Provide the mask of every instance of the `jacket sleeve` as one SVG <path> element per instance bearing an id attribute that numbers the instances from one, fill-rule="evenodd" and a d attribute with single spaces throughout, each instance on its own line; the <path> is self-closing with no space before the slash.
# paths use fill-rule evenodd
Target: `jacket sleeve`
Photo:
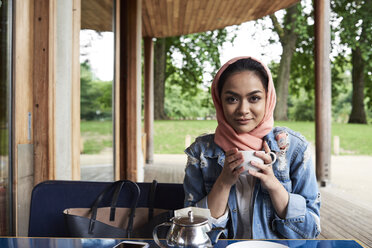
<path id="1" fill-rule="evenodd" d="M 316 178 L 314 166 L 311 156 L 310 147 L 309 145 L 304 149 L 299 146 L 297 150 L 298 154 L 291 163 L 290 171 L 292 184 L 292 190 L 289 194 L 289 200 L 287 208 L 287 213 L 285 219 L 280 219 L 277 215 L 273 222 L 273 228 L 285 237 L 289 239 L 297 239 L 301 238 L 310 239 L 317 237 L 321 231 L 320 226 L 320 195 Z"/>
<path id="2" fill-rule="evenodd" d="M 197 202 L 201 201 L 206 197 L 207 193 L 204 187 L 203 178 L 202 172 L 199 165 L 201 160 L 195 155 L 195 151 L 192 150 L 193 145 L 184 151 L 187 155 L 187 165 L 186 165 L 184 181 L 183 185 L 185 194 L 185 198 L 184 205 L 186 207 L 191 206 L 195 206 Z"/>
<path id="3" fill-rule="evenodd" d="M 188 156 L 187 161 L 185 172 L 185 176 L 183 185 L 184 187 L 185 197 L 184 206 L 186 207 L 190 206 L 194 206 L 202 208 L 208 208 L 207 197 L 208 194 L 204 186 L 204 181 L 202 172 L 199 165 L 200 161 L 198 157 L 192 149 L 188 148 L 185 152 Z M 218 227 L 225 228 L 229 218 L 227 209 L 224 215 L 217 219 L 212 218 L 208 220 L 212 225 L 212 227 Z"/>

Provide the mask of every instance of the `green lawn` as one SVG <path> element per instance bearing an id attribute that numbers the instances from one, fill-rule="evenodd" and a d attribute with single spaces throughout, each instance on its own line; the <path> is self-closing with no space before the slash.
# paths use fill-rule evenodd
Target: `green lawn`
<path id="1" fill-rule="evenodd" d="M 333 149 L 333 140 L 334 136 L 340 136 L 340 142 L 341 154 L 368 155 L 372 155 L 372 125 L 355 124 L 351 124 L 333 123 L 331 132 L 332 142 L 332 151 Z M 275 125 L 280 126 L 286 126 L 292 129 L 301 133 L 315 146 L 315 122 L 276 122 Z"/>
<path id="2" fill-rule="evenodd" d="M 112 147 L 113 135 L 113 130 L 112 121 L 81 121 L 80 129 L 81 133 L 81 137 L 83 140 L 84 147 L 83 154 L 94 154 L 99 153 L 106 147 Z"/>
<path id="3" fill-rule="evenodd" d="M 191 120 L 179 121 L 168 120 L 166 121 L 154 121 L 154 152 L 157 154 L 161 153 L 166 154 L 182 154 L 185 148 L 185 136 L 190 134 L 192 143 L 199 134 L 215 132 L 214 131 L 218 123 L 214 120 L 198 121 Z M 332 141 L 335 134 L 340 137 L 341 154 L 368 155 L 372 155 L 372 125 L 344 124 L 334 123 L 332 126 Z M 112 121 L 90 121 L 92 122 L 81 121 L 81 130 L 84 141 L 84 153 L 96 153 L 108 146 L 112 146 Z M 315 146 L 315 126 L 314 122 L 275 122 L 275 126 L 285 126 L 301 133 Z"/>
<path id="4" fill-rule="evenodd" d="M 4 128 L 1 128 L 1 125 L 0 127 L 0 155 L 5 156 L 9 155 L 8 154 L 8 145 L 9 147 L 8 138 L 9 140 L 8 134 L 8 130 Z"/>
<path id="5" fill-rule="evenodd" d="M 164 154 L 179 154 L 184 152 L 185 146 L 185 139 L 186 135 L 190 135 L 192 143 L 197 136 L 206 133 L 210 133 L 214 132 L 217 125 L 217 122 L 214 120 L 198 121 L 188 120 L 183 121 L 154 121 L 154 153 L 157 154 L 163 153 Z"/>

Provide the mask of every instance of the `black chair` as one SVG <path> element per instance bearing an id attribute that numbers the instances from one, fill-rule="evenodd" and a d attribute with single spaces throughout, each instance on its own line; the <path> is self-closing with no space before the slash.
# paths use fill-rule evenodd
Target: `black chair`
<path id="1" fill-rule="evenodd" d="M 63 210 L 67 208 L 90 208 L 99 193 L 111 183 L 109 182 L 73 181 L 52 180 L 43 182 L 35 186 L 32 192 L 30 208 L 29 229 L 28 235 L 31 237 L 67 237 L 69 236 L 65 222 Z M 182 184 L 164 183 L 158 183 L 155 194 L 154 204 L 154 208 L 158 208 L 172 210 L 183 208 L 184 198 L 184 192 Z M 151 183 L 137 183 L 141 192 L 137 207 L 148 207 L 148 200 L 151 187 Z M 117 206 L 120 207 L 129 207 L 130 203 L 131 197 L 128 197 L 128 191 L 122 190 Z M 110 205 L 110 199 L 103 199 L 102 205 L 106 206 Z"/>

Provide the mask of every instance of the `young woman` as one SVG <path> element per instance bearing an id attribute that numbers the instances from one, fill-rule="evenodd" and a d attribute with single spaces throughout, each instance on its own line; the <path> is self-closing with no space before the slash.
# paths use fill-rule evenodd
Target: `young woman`
<path id="1" fill-rule="evenodd" d="M 320 219 L 319 214 L 320 198 L 309 144 L 302 135 L 284 127 L 274 127 L 273 113 L 276 101 L 276 96 L 271 74 L 268 68 L 258 60 L 251 57 L 239 57 L 231 60 L 221 67 L 214 79 L 212 85 L 212 96 L 216 110 L 218 125 L 214 134 L 210 134 L 198 137 L 192 145 L 185 150 L 188 157 L 184 180 L 185 200 L 185 206 L 196 206 L 210 209 L 212 217 L 213 226 L 225 228 L 224 235 L 230 238 L 242 238 L 265 239 L 285 238 L 292 239 L 304 238 L 308 239 L 315 238 L 320 232 Z M 238 166 L 244 161 L 241 151 L 254 150 L 256 156 L 262 159 L 264 163 L 250 162 L 260 170 L 249 170 L 247 174 L 243 168 Z M 269 152 L 274 152 L 278 158 L 274 164 Z"/>

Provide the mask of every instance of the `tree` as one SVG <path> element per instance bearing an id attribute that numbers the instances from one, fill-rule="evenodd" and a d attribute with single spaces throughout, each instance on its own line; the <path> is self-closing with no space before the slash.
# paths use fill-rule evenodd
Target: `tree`
<path id="1" fill-rule="evenodd" d="M 353 89 L 352 98 L 352 108 L 348 123 L 367 123 L 364 103 L 365 99 L 365 90 L 370 98 L 372 97 L 372 78 L 371 80 L 372 63 L 371 59 L 372 52 L 371 48 L 372 38 L 372 0 L 356 0 L 352 1 L 344 0 L 331 1 L 331 8 L 337 15 L 335 20 L 340 22 L 335 30 L 339 35 L 341 43 L 348 46 L 351 50 L 352 78 Z M 340 60 L 342 64 L 349 58 L 343 54 L 344 60 Z M 372 106 L 371 99 L 368 104 L 371 109 Z M 345 49 L 342 53 L 346 53 Z"/>
<path id="2" fill-rule="evenodd" d="M 156 40 L 154 50 L 154 59 L 155 57 L 154 66 L 154 120 L 162 120 L 167 119 L 167 114 L 166 116 L 164 109 L 165 89 L 165 85 L 166 73 L 165 75 L 166 67 L 167 54 L 166 45 L 166 38 L 161 38 Z"/>
<path id="3" fill-rule="evenodd" d="M 306 21 L 306 17 L 303 13 L 301 4 L 296 4 L 286 9 L 286 13 L 281 24 L 280 22 L 275 14 L 270 15 L 273 25 L 273 30 L 278 34 L 280 43 L 281 43 L 283 48 L 283 52 L 281 56 L 280 65 L 277 74 L 276 86 L 277 94 L 277 102 L 274 114 L 276 120 L 288 120 L 288 93 L 292 59 L 295 52 L 297 43 L 299 36 L 303 35 L 306 31 L 303 26 L 307 25 Z"/>
<path id="4" fill-rule="evenodd" d="M 80 66 L 81 70 L 81 75 L 80 79 L 81 87 L 81 99 L 80 103 L 81 115 L 81 119 L 92 120 L 98 117 L 97 113 L 103 110 L 99 101 L 100 97 L 102 97 L 102 91 L 98 84 L 93 81 L 94 80 L 92 72 L 88 61 L 84 61 Z"/>
<path id="5" fill-rule="evenodd" d="M 232 42 L 235 36 L 227 38 L 227 31 L 223 28 L 222 30 L 208 31 L 204 33 L 199 33 L 182 36 L 157 39 L 155 43 L 154 52 L 155 59 L 154 72 L 154 119 L 166 119 L 167 115 L 164 110 L 164 102 L 166 82 L 179 85 L 181 89 L 181 95 L 186 99 L 190 99 L 201 91 L 205 74 L 209 72 L 206 68 L 210 68 L 209 73 L 214 75 L 220 66 L 220 55 L 219 50 L 225 41 Z M 178 75 L 174 77 L 172 75 Z"/>

